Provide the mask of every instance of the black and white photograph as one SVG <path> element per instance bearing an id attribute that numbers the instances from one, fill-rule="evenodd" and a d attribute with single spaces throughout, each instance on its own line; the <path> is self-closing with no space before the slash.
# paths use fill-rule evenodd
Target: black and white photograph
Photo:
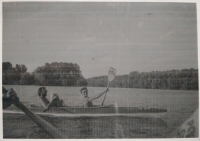
<path id="1" fill-rule="evenodd" d="M 198 2 L 188 2 L 122 2 L 68 1 L 2 1 L 2 129 L 3 139 L 144 139 L 199 138 L 199 94 L 198 63 Z"/>

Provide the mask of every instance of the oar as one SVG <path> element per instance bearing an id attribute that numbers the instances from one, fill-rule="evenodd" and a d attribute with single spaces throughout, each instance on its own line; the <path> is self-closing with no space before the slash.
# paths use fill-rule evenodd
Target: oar
<path id="1" fill-rule="evenodd" d="M 67 137 L 60 133 L 60 131 L 46 121 L 40 117 L 29 110 L 24 104 L 20 102 L 19 98 L 16 96 L 12 98 L 12 102 L 15 106 L 21 110 L 30 118 L 41 128 L 42 128 L 44 132 L 45 132 L 53 138 L 62 139 L 67 138 Z"/>
<path id="2" fill-rule="evenodd" d="M 109 83 L 115 78 L 116 74 L 116 69 L 115 69 L 111 67 L 110 68 L 108 74 L 108 81 L 107 90 L 109 86 Z M 104 101 L 103 99 L 102 106 L 103 106 L 106 96 L 107 92 L 106 93 L 104 97 Z"/>

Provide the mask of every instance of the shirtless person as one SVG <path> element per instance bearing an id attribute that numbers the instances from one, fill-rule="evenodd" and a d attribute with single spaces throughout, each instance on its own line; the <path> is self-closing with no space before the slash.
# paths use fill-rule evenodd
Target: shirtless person
<path id="1" fill-rule="evenodd" d="M 38 90 L 38 95 L 40 98 L 42 107 L 46 109 L 50 109 L 52 107 L 61 107 L 65 106 L 65 105 L 62 99 L 59 98 L 58 94 L 55 94 L 51 95 L 50 101 L 46 98 L 47 94 L 47 91 L 45 87 L 40 87 Z"/>
<path id="2" fill-rule="evenodd" d="M 92 101 L 100 97 L 107 92 L 108 92 L 108 89 L 107 89 L 102 93 L 99 94 L 92 97 L 88 97 L 88 91 L 87 87 L 84 87 L 80 89 L 80 91 L 83 97 L 82 103 L 84 107 L 92 107 L 93 106 Z"/>

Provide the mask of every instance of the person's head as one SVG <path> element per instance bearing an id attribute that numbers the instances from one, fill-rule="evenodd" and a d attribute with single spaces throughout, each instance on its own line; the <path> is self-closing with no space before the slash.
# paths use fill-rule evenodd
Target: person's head
<path id="1" fill-rule="evenodd" d="M 45 87 L 40 87 L 38 90 L 38 96 L 41 97 L 46 97 L 47 95 L 47 91 Z"/>
<path id="2" fill-rule="evenodd" d="M 88 97 L 88 91 L 87 87 L 84 87 L 80 89 L 81 94 L 85 97 Z"/>

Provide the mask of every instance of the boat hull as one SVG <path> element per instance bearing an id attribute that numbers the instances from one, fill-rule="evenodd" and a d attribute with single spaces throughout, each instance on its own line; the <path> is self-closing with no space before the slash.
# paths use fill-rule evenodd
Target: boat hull
<path id="1" fill-rule="evenodd" d="M 159 118 L 165 115 L 167 111 L 166 109 L 150 108 L 132 107 L 123 107 L 105 106 L 101 106 L 99 107 L 90 107 L 86 108 L 82 107 L 56 107 L 52 108 L 45 112 L 42 111 L 45 109 L 38 107 L 29 107 L 30 110 L 35 113 L 39 115 L 57 116 L 61 117 L 65 116 L 66 117 L 88 117 L 95 116 L 93 117 L 106 116 L 123 116 L 142 117 L 148 117 Z M 9 108 L 3 111 L 5 113 L 11 113 L 24 114 L 21 111 L 13 107 L 11 108 Z"/>

